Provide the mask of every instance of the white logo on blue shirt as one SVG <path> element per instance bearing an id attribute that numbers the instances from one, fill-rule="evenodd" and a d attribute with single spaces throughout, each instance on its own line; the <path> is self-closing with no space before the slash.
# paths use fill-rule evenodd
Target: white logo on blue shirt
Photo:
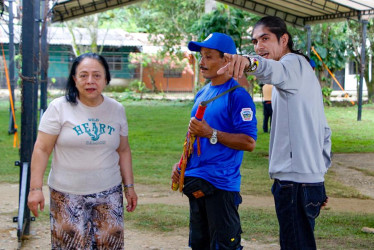
<path id="1" fill-rule="evenodd" d="M 253 112 L 251 108 L 243 108 L 240 113 L 243 121 L 252 121 L 253 117 Z"/>

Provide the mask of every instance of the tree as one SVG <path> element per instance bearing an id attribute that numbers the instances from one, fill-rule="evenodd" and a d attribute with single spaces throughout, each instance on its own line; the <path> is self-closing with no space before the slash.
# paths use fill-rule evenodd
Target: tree
<path id="1" fill-rule="evenodd" d="M 102 52 L 103 46 L 99 48 L 98 43 L 98 39 L 99 23 L 101 19 L 102 13 L 98 14 L 95 14 L 79 18 L 72 21 L 68 21 L 64 23 L 68 29 L 72 37 L 73 41 L 72 47 L 74 52 L 75 56 L 78 56 L 82 54 L 87 52 L 100 53 Z M 83 28 L 88 30 L 89 36 L 91 41 L 91 45 L 83 45 L 77 42 L 81 39 L 86 35 L 80 32 L 78 28 Z"/>
<path id="2" fill-rule="evenodd" d="M 364 71 L 364 76 L 368 91 L 368 98 L 370 102 L 374 102 L 374 80 L 373 76 L 369 76 L 369 72 L 374 72 L 374 67 L 373 60 L 371 64 L 367 62 L 372 59 L 374 52 L 374 19 L 370 19 L 368 23 L 367 29 L 367 33 L 366 54 L 365 56 L 366 60 Z M 348 53 L 350 60 L 355 61 L 356 65 L 360 65 L 361 61 L 362 32 L 361 31 L 362 26 L 360 22 L 354 21 L 352 20 L 347 22 L 347 27 Z M 357 67 L 357 72 L 361 72 L 361 67 Z M 369 66 L 371 68 L 369 71 Z"/>
<path id="3" fill-rule="evenodd" d="M 250 37 L 251 28 L 260 17 L 249 13 L 240 9 L 227 6 L 223 4 L 217 3 L 217 9 L 209 13 L 204 14 L 200 19 L 195 22 L 191 28 L 191 32 L 193 33 L 197 40 L 201 41 L 205 39 L 208 35 L 214 32 L 218 32 L 223 33 L 230 35 L 233 39 L 239 52 L 244 54 L 248 53 L 253 52 L 253 46 L 251 42 Z M 254 89 L 256 82 L 252 77 L 247 77 L 250 85 L 250 89 Z"/>
<path id="4" fill-rule="evenodd" d="M 151 0 L 132 5 L 127 8 L 127 14 L 136 17 L 130 19 L 135 21 L 138 29 L 149 34 L 150 41 L 155 45 L 162 46 L 162 52 L 173 54 L 181 50 L 181 47 L 185 45 L 192 37 L 190 29 L 194 22 L 200 18 L 204 11 L 204 0 L 186 1 L 164 0 Z"/>
<path id="5" fill-rule="evenodd" d="M 198 20 L 192 26 L 191 30 L 198 40 L 203 40 L 210 34 L 214 32 L 218 32 L 227 34 L 231 36 L 235 42 L 239 52 L 243 52 L 248 53 L 254 49 L 250 40 L 250 36 L 251 28 L 260 17 L 249 13 L 240 9 L 227 6 L 223 4 L 217 4 L 217 8 L 215 11 L 205 14 Z"/>
<path id="6" fill-rule="evenodd" d="M 344 68 L 347 59 L 346 52 L 347 45 L 346 30 L 344 23 L 325 23 L 321 24 L 318 24 L 311 26 L 311 43 L 321 57 L 323 61 L 330 70 L 333 73 Z M 310 57 L 316 62 L 316 72 L 322 87 L 327 87 L 332 88 L 333 84 L 333 80 L 332 78 L 325 69 L 320 61 L 314 53 L 312 52 Z M 306 49 L 307 38 L 305 30 L 300 30 L 289 26 L 289 30 L 293 38 L 296 49 L 299 49 L 305 53 Z"/>
<path id="7" fill-rule="evenodd" d="M 178 57 L 178 60 L 183 60 L 182 46 L 183 48 L 188 41 L 192 40 L 193 35 L 190 29 L 194 22 L 199 19 L 204 12 L 204 0 L 185 1 L 165 0 L 150 0 L 135 4 L 121 10 L 117 10 L 113 11 L 112 15 L 119 16 L 120 11 L 122 16 L 126 16 L 126 20 L 135 23 L 131 25 L 125 22 L 123 26 L 127 31 L 148 33 L 149 41 L 154 45 L 161 47 L 161 52 L 160 50 L 157 57 L 168 58 L 172 58 L 169 56 Z M 195 82 L 197 83 L 199 67 L 194 67 L 195 71 Z M 101 25 L 106 25 L 104 21 Z"/>
<path id="8" fill-rule="evenodd" d="M 140 32 L 142 33 L 146 32 L 144 28 L 140 27 L 138 27 L 138 16 L 132 10 L 137 8 L 117 8 L 115 9 L 107 10 L 100 15 L 99 24 L 99 28 L 104 29 L 122 29 L 130 33 L 136 33 Z M 133 7 L 137 6 L 139 5 L 133 5 L 135 6 Z"/>

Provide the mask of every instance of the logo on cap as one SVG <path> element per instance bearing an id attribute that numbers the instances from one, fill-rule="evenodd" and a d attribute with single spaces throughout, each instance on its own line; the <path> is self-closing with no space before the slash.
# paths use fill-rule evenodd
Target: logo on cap
<path id="1" fill-rule="evenodd" d="M 204 41 L 206 41 L 210 39 L 213 35 L 214 34 L 210 34 Z"/>

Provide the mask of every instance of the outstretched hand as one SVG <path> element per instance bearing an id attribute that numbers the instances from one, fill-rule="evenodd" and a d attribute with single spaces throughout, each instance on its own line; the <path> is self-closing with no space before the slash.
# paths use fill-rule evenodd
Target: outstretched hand
<path id="1" fill-rule="evenodd" d="M 224 56 L 227 59 L 228 63 L 217 71 L 217 74 L 221 75 L 225 73 L 226 72 L 236 80 L 237 80 L 243 76 L 244 70 L 248 68 L 250 65 L 249 66 L 249 61 L 247 58 L 240 55 L 235 54 L 231 54 L 225 53 Z"/>

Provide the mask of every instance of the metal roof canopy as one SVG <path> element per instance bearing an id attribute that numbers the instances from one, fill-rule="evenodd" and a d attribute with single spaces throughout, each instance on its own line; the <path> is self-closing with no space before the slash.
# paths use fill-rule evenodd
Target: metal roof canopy
<path id="1" fill-rule="evenodd" d="M 302 27 L 306 25 L 324 21 L 341 21 L 348 18 L 355 19 L 366 19 L 371 16 L 374 16 L 374 1 L 370 0 L 217 0 L 220 2 L 234 6 L 262 16 L 268 15 L 273 16 L 278 16 L 290 24 Z M 142 1 L 140 0 L 57 0 L 53 8 L 53 14 L 52 22 L 62 22 L 80 17 L 131 4 Z"/>
<path id="2" fill-rule="evenodd" d="M 144 0 L 57 0 L 52 8 L 53 15 L 52 22 L 61 22 L 66 21 L 85 16 L 101 12 L 111 9 L 117 8 L 139 2 Z"/>
<path id="3" fill-rule="evenodd" d="M 346 19 L 367 19 L 371 16 L 374 16 L 374 1 L 370 0 L 217 0 L 220 2 L 228 4 L 232 6 L 237 7 L 261 16 L 278 16 L 290 24 L 301 27 L 308 25 L 325 21 L 343 21 Z"/>

